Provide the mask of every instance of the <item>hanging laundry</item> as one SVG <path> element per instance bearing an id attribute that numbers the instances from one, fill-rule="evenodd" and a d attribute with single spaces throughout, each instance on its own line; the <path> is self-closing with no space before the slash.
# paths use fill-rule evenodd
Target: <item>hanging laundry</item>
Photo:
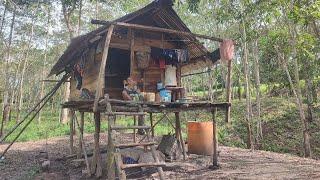
<path id="1" fill-rule="evenodd" d="M 161 69 L 165 69 L 165 64 L 166 66 L 165 59 L 161 58 L 160 60 L 159 58 L 159 68 Z"/>
<path id="2" fill-rule="evenodd" d="M 74 68 L 74 78 L 75 78 L 77 83 L 76 85 L 76 89 L 80 90 L 82 86 L 82 80 L 84 75 L 85 59 L 86 58 L 81 57 L 81 59 L 79 63 L 75 64 L 73 70 Z"/>
<path id="3" fill-rule="evenodd" d="M 232 60 L 232 59 L 234 55 L 234 44 L 232 40 L 226 39 L 227 40 L 222 40 L 224 41 L 220 43 L 220 55 L 222 60 Z"/>
<path id="4" fill-rule="evenodd" d="M 220 49 L 219 48 L 214 51 L 210 53 L 210 56 L 213 63 L 214 63 L 220 59 L 221 59 L 220 54 Z"/>
<path id="5" fill-rule="evenodd" d="M 177 64 L 178 60 L 176 51 L 171 49 L 163 49 L 163 57 L 166 61 L 166 64 Z"/>
<path id="6" fill-rule="evenodd" d="M 165 65 L 174 65 L 178 64 L 178 59 L 176 50 L 170 49 L 163 49 L 152 47 L 151 50 L 151 57 L 154 59 L 158 60 L 159 62 L 160 67 L 163 68 L 162 59 L 166 60 L 165 61 Z"/>
<path id="7" fill-rule="evenodd" d="M 187 62 L 189 57 L 189 54 L 187 49 L 177 49 L 176 51 L 175 49 L 177 56 L 178 62 L 181 63 Z"/>

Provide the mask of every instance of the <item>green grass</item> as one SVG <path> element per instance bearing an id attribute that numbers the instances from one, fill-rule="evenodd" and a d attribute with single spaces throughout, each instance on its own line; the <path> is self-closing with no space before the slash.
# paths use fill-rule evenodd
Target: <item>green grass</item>
<path id="1" fill-rule="evenodd" d="M 263 150 L 295 154 L 299 155 L 303 155 L 302 141 L 302 126 L 296 106 L 293 99 L 270 97 L 262 99 L 262 107 L 261 118 L 263 125 L 264 138 L 261 144 Z M 224 120 L 224 112 L 220 111 L 217 115 L 219 143 L 224 145 L 238 147 L 246 148 L 247 134 L 245 115 L 245 100 L 240 101 L 235 99 L 232 104 L 232 117 L 231 115 L 232 124 L 227 126 Z M 25 131 L 17 141 L 28 141 L 69 135 L 69 125 L 59 123 L 58 113 L 46 109 L 42 114 L 42 119 L 39 123 L 36 118 Z M 311 136 L 312 148 L 314 156 L 320 158 L 320 131 L 318 126 L 320 114 L 320 106 L 315 106 L 314 113 L 315 120 L 311 124 Z M 211 121 L 211 113 L 193 111 L 188 113 L 184 112 L 181 115 L 183 133 L 183 137 L 187 139 L 187 121 Z M 159 136 L 170 133 L 173 134 L 174 130 L 168 120 L 163 120 L 155 127 L 155 134 Z M 94 128 L 93 115 L 87 113 L 85 117 L 85 133 L 94 133 Z M 133 118 L 125 117 L 127 118 L 121 118 L 116 121 L 118 125 L 133 125 Z M 101 132 L 106 134 L 107 128 L 107 123 L 105 119 L 102 119 L 101 126 Z M 11 121 L 4 126 L 6 132 L 15 125 L 15 121 Z M 15 131 L 6 141 L 12 141 L 17 133 Z M 254 130 L 257 119 L 254 113 L 252 126 Z M 253 112 L 256 112 L 255 97 L 252 98 L 253 108 Z M 154 122 L 161 118 L 162 115 L 158 114 L 154 116 Z M 174 124 L 174 114 L 169 115 L 172 124 Z M 145 124 L 150 124 L 149 119 L 147 116 Z"/>

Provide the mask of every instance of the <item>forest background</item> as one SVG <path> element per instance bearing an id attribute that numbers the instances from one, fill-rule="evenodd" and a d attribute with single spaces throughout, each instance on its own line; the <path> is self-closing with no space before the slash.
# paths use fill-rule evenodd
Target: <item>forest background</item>
<path id="1" fill-rule="evenodd" d="M 192 32 L 223 38 L 234 39 L 237 43 L 233 64 L 232 85 L 232 95 L 233 99 L 231 124 L 225 124 L 222 111 L 219 115 L 219 143 L 224 145 L 294 154 L 319 159 L 320 155 L 320 50 L 320 0 L 314 0 L 195 0 L 174 0 L 174 8 Z M 28 110 L 34 105 L 53 87 L 55 83 L 46 81 L 48 72 L 66 48 L 72 38 L 98 28 L 90 23 L 90 19 L 112 20 L 134 11 L 148 4 L 150 0 L 31 0 L 0 0 L 0 81 L 1 123 L 0 135 L 6 132 L 23 118 Z M 49 102 L 20 138 L 19 141 L 25 141 L 41 139 L 69 134 L 68 118 L 61 109 L 61 104 L 65 99 L 65 88 L 60 88 L 56 95 Z M 200 74 L 184 77 L 183 82 L 187 88 L 188 95 L 217 102 L 225 101 L 226 91 L 226 64 L 222 63 L 214 67 L 209 67 Z M 191 120 L 206 121 L 210 119 L 210 114 L 203 112 L 183 113 L 183 128 L 186 129 L 186 122 Z M 156 135 L 166 134 L 171 132 L 169 121 L 163 121 L 156 129 Z M 86 115 L 85 132 L 90 133 L 94 131 L 93 118 L 90 114 Z M 211 52 L 219 47 L 218 43 L 207 41 L 201 41 Z M 106 131 L 106 123 L 102 123 L 102 131 Z M 124 118 L 120 123 L 130 123 Z M 52 81 L 61 77 L 50 77 Z"/>

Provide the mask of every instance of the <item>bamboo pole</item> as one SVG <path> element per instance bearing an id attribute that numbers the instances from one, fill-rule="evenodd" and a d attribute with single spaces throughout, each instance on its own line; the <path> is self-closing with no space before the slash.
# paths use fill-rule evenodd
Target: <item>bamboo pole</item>
<path id="1" fill-rule="evenodd" d="M 69 148 L 70 154 L 73 154 L 74 152 L 74 137 L 73 139 L 74 133 L 74 120 L 76 115 L 74 110 L 71 110 L 71 116 L 69 124 L 70 129 L 69 140 L 70 145 Z"/>
<path id="2" fill-rule="evenodd" d="M 79 143 L 81 143 L 81 148 L 79 149 L 83 151 L 83 153 L 85 160 L 87 170 L 87 174 L 90 175 L 91 175 L 90 167 L 88 157 L 88 155 L 85 149 L 85 144 L 83 138 L 83 126 L 84 116 L 84 112 L 81 112 L 81 121 L 79 126 L 79 123 L 76 116 L 75 117 L 75 121 L 77 125 L 79 133 Z"/>
<path id="3" fill-rule="evenodd" d="M 208 39 L 214 41 L 222 42 L 224 40 L 221 38 L 213 37 L 205 35 L 197 34 L 189 32 L 182 31 L 170 29 L 156 27 L 143 25 L 129 23 L 119 22 L 113 22 L 101 20 L 96 20 L 92 19 L 91 22 L 92 24 L 111 25 L 129 28 L 133 29 L 137 29 L 149 31 L 159 32 L 172 34 L 176 34 L 190 36 L 194 36 L 199 38 Z"/>
<path id="4" fill-rule="evenodd" d="M 232 61 L 230 61 L 232 60 L 228 61 L 228 66 L 227 83 L 227 90 L 226 101 L 230 104 L 232 99 L 232 95 L 231 97 L 232 91 L 231 85 L 232 83 Z M 231 111 L 231 106 L 228 106 L 226 110 L 226 122 L 229 123 L 230 123 Z"/>
<path id="5" fill-rule="evenodd" d="M 181 125 L 180 116 L 180 112 L 175 112 L 175 131 L 176 137 L 180 143 L 180 146 L 182 150 L 183 154 L 183 160 L 186 160 L 187 154 L 186 154 L 184 141 L 182 135 Z"/>
<path id="6" fill-rule="evenodd" d="M 69 74 L 65 74 L 62 79 L 54 86 L 50 92 L 49 92 L 27 113 L 24 118 L 13 127 L 0 141 L 0 143 L 1 143 L 6 140 L 7 137 L 13 132 L 28 118 L 30 114 L 36 110 L 39 105 L 41 105 L 42 102 L 45 101 L 44 105 L 48 100 L 59 88 L 62 84 L 62 83 L 66 81 L 66 80 L 69 76 Z M 41 107 L 43 107 L 42 105 Z"/>
<path id="7" fill-rule="evenodd" d="M 31 123 L 41 110 L 46 104 L 59 88 L 62 84 L 69 76 L 68 74 L 65 74 L 61 80 L 60 81 L 53 89 L 53 90 L 48 93 L 45 97 L 47 97 L 47 98 L 44 102 L 35 113 L 31 118 L 25 125 L 14 139 L 7 147 L 4 151 L 0 157 L 0 158 L 4 157 L 4 156 L 6 153 L 10 148 L 16 141 L 28 126 Z M 30 115 L 28 115 L 23 119 L 25 119 Z M 13 129 L 10 134 L 14 131 Z M 7 137 L 8 137 L 8 135 L 4 136 Z M 36 107 L 34 109 L 38 106 L 36 104 Z M 2 138 L 1 143 L 3 140 Z M 38 103 L 39 104 L 42 102 Z"/>
<path id="8" fill-rule="evenodd" d="M 216 120 L 217 108 L 216 108 L 211 112 L 212 114 L 213 130 L 213 152 L 212 157 L 213 163 L 211 167 L 210 165 L 210 169 L 215 169 L 219 168 L 218 161 L 218 150 L 217 152 L 218 146 L 217 131 L 216 124 Z"/>
<path id="9" fill-rule="evenodd" d="M 108 29 L 108 34 L 107 34 L 102 57 L 102 61 L 100 65 L 100 68 L 96 90 L 95 98 L 93 110 L 95 112 L 97 112 L 99 99 L 100 98 L 103 96 L 104 92 L 103 93 L 105 86 L 105 71 L 108 55 L 110 43 L 114 27 L 114 25 L 110 25 L 110 26 Z"/>

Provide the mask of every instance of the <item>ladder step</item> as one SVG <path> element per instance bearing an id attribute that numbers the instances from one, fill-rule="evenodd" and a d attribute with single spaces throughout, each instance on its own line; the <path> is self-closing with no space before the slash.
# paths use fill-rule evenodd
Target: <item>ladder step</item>
<path id="1" fill-rule="evenodd" d="M 132 129 L 149 129 L 152 127 L 148 126 L 111 126 L 111 129 L 113 130 L 117 130 Z"/>
<path id="2" fill-rule="evenodd" d="M 131 147 L 144 146 L 149 146 L 154 145 L 157 143 L 155 142 L 147 142 L 143 143 L 134 143 L 120 144 L 115 145 L 116 148 L 127 148 Z"/>
<path id="3" fill-rule="evenodd" d="M 133 116 L 143 116 L 147 114 L 143 112 L 112 112 L 110 113 L 106 113 L 106 115 L 111 116 L 118 115 Z"/>
<path id="4" fill-rule="evenodd" d="M 140 163 L 138 164 L 122 164 L 121 167 L 123 169 L 133 168 L 144 167 L 161 167 L 165 166 L 165 163 Z"/>

